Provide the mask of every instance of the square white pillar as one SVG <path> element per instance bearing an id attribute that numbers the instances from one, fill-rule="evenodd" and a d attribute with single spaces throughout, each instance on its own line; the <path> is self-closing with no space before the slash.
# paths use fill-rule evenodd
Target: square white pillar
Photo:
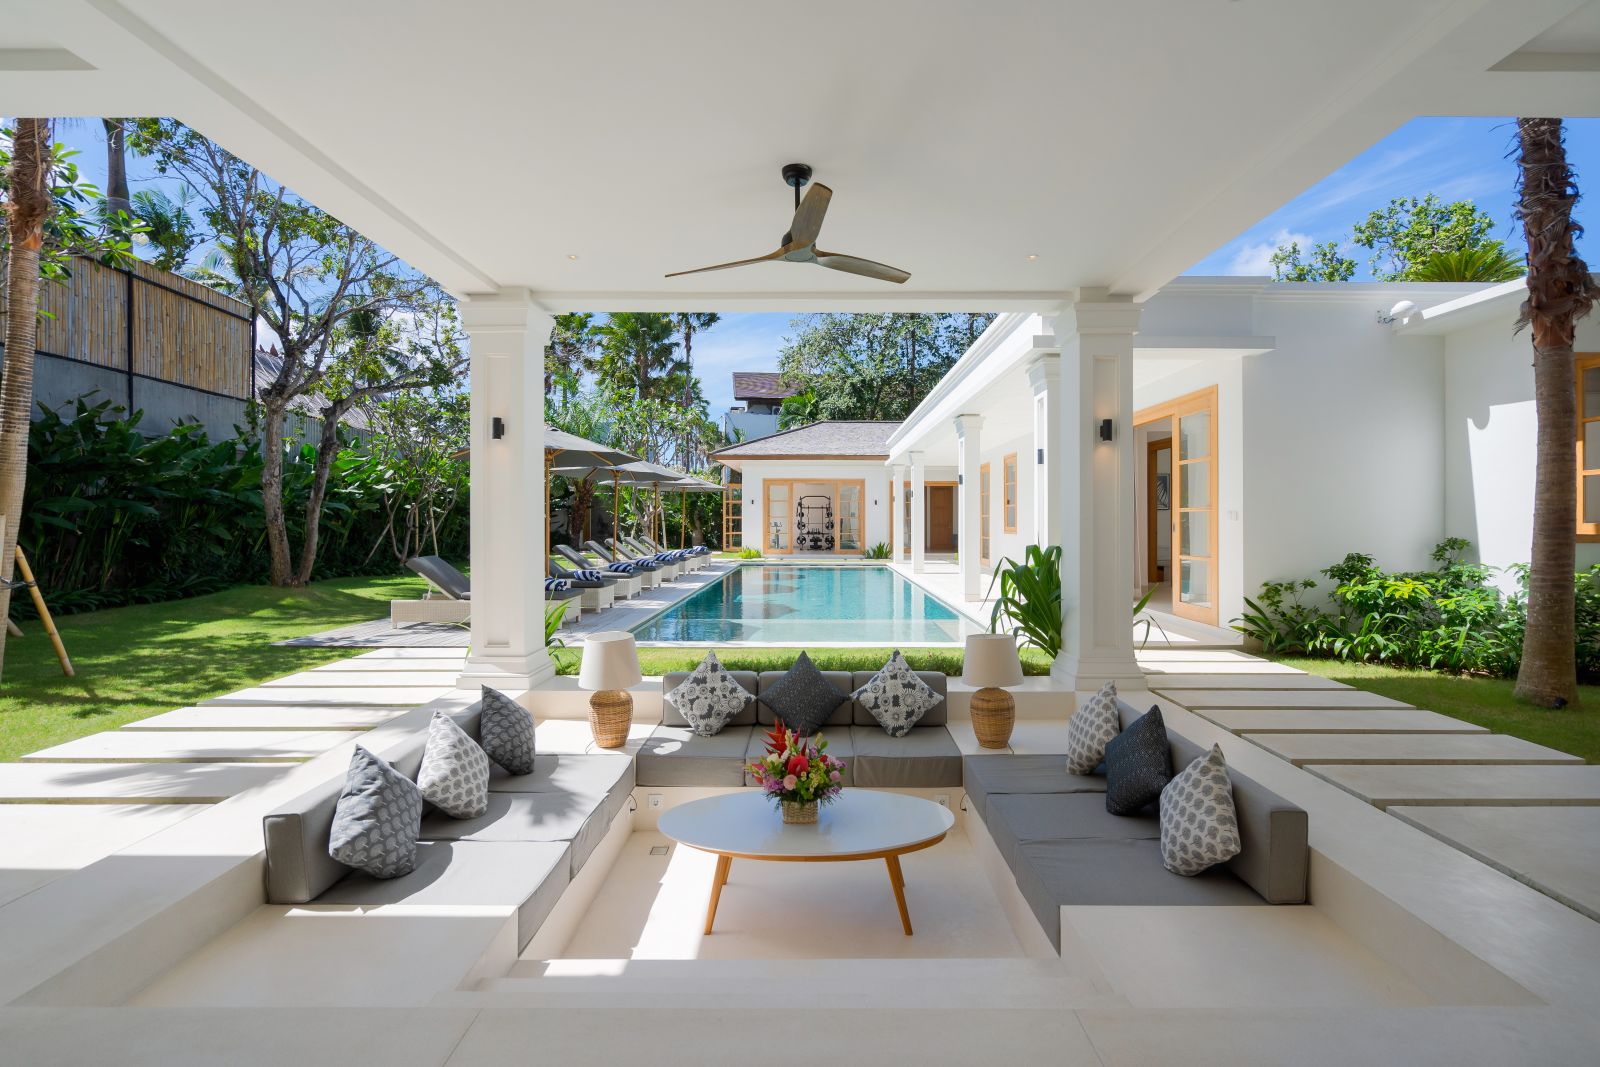
<path id="1" fill-rule="evenodd" d="M 925 482 L 925 467 L 922 452 L 910 452 L 909 456 L 911 463 L 911 485 L 908 499 L 911 510 L 911 563 L 914 572 L 924 572 L 925 566 L 926 522 Z"/>
<path id="2" fill-rule="evenodd" d="M 554 318 L 534 303 L 527 290 L 507 290 L 464 299 L 460 307 L 462 323 L 470 337 L 471 553 L 472 602 L 470 651 L 458 687 L 530 688 L 555 676 L 554 666 L 544 646 L 543 547 L 545 543 L 545 496 L 543 394 L 544 351 Z M 501 436 L 495 438 L 495 419 L 499 419 Z"/>
<path id="3" fill-rule="evenodd" d="M 958 438 L 958 561 L 963 597 L 971 602 L 982 598 L 981 548 L 982 524 L 979 475 L 981 462 L 981 438 L 982 416 L 970 414 L 956 416 L 955 425 Z"/>
<path id="4" fill-rule="evenodd" d="M 1061 381 L 1060 358 L 1056 355 L 1040 355 L 1028 365 L 1028 374 L 1033 400 L 1033 453 L 1028 459 L 1033 472 L 1034 510 L 1034 543 L 1046 547 L 1061 544 L 1061 510 L 1057 503 L 1060 493 L 1051 489 L 1052 474 L 1060 463 L 1062 419 L 1059 410 L 1061 402 Z"/>
<path id="5" fill-rule="evenodd" d="M 1053 488 L 1060 494 L 1055 506 L 1061 512 L 1063 645 L 1051 673 L 1062 684 L 1081 691 L 1112 681 L 1125 688 L 1143 687 L 1143 676 L 1135 659 L 1132 636 L 1133 526 L 1136 511 L 1132 417 L 1132 351 L 1142 306 L 1109 298 L 1100 292 L 1085 292 L 1057 318 L 1056 334 L 1060 347 L 1060 459 Z M 1110 420 L 1111 441 L 1101 440 L 1102 421 Z"/>
<path id="6" fill-rule="evenodd" d="M 891 468 L 890 475 L 891 479 L 889 497 L 892 537 L 891 553 L 893 562 L 899 564 L 906 562 L 905 545 L 909 538 L 909 531 L 905 530 L 906 518 L 904 503 L 905 485 L 905 464 L 894 464 Z"/>

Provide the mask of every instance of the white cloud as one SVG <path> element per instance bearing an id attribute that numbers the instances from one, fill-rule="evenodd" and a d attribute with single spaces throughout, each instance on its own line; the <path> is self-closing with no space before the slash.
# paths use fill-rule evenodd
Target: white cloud
<path id="1" fill-rule="evenodd" d="M 1252 241 L 1244 239 L 1234 251 L 1224 270 L 1226 275 L 1263 276 L 1273 276 L 1271 256 L 1280 246 L 1291 243 L 1298 243 L 1303 253 L 1307 253 L 1316 240 L 1309 234 L 1290 231 L 1285 227 L 1266 240 Z"/>

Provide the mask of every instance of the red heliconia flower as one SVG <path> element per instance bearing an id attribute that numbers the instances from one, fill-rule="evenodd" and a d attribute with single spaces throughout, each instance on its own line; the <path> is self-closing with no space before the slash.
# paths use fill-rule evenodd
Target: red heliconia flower
<path id="1" fill-rule="evenodd" d="M 790 757 L 786 765 L 786 772 L 797 776 L 807 773 L 810 768 L 810 762 L 806 756 L 801 754 L 797 754 Z"/>

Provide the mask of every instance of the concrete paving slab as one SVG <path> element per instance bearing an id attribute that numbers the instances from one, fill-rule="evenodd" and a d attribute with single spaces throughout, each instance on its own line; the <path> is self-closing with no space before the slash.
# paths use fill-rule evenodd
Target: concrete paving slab
<path id="1" fill-rule="evenodd" d="M 387 707 L 329 707 L 280 704 L 271 705 L 187 707 L 125 725 L 122 731 L 209 730 L 316 730 L 339 731 L 366 730 L 405 713 L 407 709 Z"/>
<path id="2" fill-rule="evenodd" d="M 1176 673 L 1152 673 L 1146 669 L 1147 683 L 1152 690 L 1160 691 L 1177 690 L 1270 690 L 1279 691 L 1326 690 L 1353 691 L 1353 687 L 1320 676 L 1307 674 L 1254 674 L 1222 673 L 1200 674 Z"/>
<path id="3" fill-rule="evenodd" d="M 467 648 L 414 647 L 396 646 L 375 649 L 365 652 L 348 660 L 340 661 L 341 665 L 363 662 L 373 662 L 385 660 L 410 661 L 415 660 L 450 659 L 463 663 L 467 654 Z"/>
<path id="4" fill-rule="evenodd" d="M 112 730 L 81 738 L 21 757 L 26 762 L 220 763 L 280 763 L 301 762 L 361 736 L 356 732 L 330 731 L 151 731 Z"/>
<path id="5" fill-rule="evenodd" d="M 1242 652 L 1233 650 L 1197 649 L 1165 649 L 1153 648 L 1135 651 L 1136 658 L 1141 664 L 1170 662 L 1175 663 L 1217 663 L 1240 664 L 1261 664 L 1269 662 Z"/>
<path id="6" fill-rule="evenodd" d="M 1483 727 L 1421 709 L 1401 708 L 1397 709 L 1196 709 L 1194 713 L 1235 733 L 1314 733 L 1348 731 L 1364 733 L 1487 733 Z"/>
<path id="7" fill-rule="evenodd" d="M 365 655 L 312 668 L 310 673 L 321 674 L 329 673 L 360 672 L 382 673 L 387 672 L 420 672 L 449 671 L 459 674 L 466 660 L 462 656 L 417 658 L 400 658 L 388 657 L 373 659 Z"/>
<path id="8" fill-rule="evenodd" d="M 191 804 L 96 805 L 59 804 L 0 804 L 0 895 L 0 905 L 164 829 L 209 807 Z"/>
<path id="9" fill-rule="evenodd" d="M 1148 673 L 1153 672 L 1176 674 L 1271 675 L 1295 676 L 1307 673 L 1290 666 L 1263 660 L 1233 659 L 1219 662 L 1183 660 L 1154 660 L 1139 656 L 1138 661 L 1140 667 Z"/>
<path id="10" fill-rule="evenodd" d="M 289 771 L 289 765 L 217 763 L 204 765 L 91 763 L 87 764 L 19 763 L 0 763 L 0 803 L 58 803 L 121 804 L 130 802 L 203 804 L 217 803 L 241 791 L 262 785 Z"/>
<path id="11" fill-rule="evenodd" d="M 264 682 L 263 687 L 294 689 L 328 687 L 364 688 L 373 686 L 386 687 L 411 687 L 428 686 L 440 688 L 453 688 L 461 672 L 460 665 L 451 670 L 385 670 L 307 671 Z"/>
<path id="12" fill-rule="evenodd" d="M 1411 706 L 1401 701 L 1352 688 L 1333 690 L 1320 689 L 1285 691 L 1267 691 L 1240 689 L 1176 689 L 1162 687 L 1152 680 L 1151 687 L 1159 689 L 1164 697 L 1192 710 L 1211 708 L 1405 708 Z"/>
<path id="13" fill-rule="evenodd" d="M 419 706 L 446 693 L 446 687 L 430 686 L 365 686 L 347 687 L 306 688 L 294 691 L 293 702 L 301 705 L 411 707 Z M 289 701 L 287 689 L 262 687 L 249 688 L 227 695 L 202 701 L 202 706 L 278 705 Z"/>
<path id="14" fill-rule="evenodd" d="M 1244 734 L 1251 741 L 1299 766 L 1323 763 L 1356 764 L 1464 764 L 1483 765 L 1506 764 L 1582 764 L 1584 759 L 1507 735 L 1490 733 L 1468 734 L 1365 734 L 1346 731 L 1329 733 Z"/>
<path id="15" fill-rule="evenodd" d="M 1600 805 L 1600 765 L 1560 766 L 1475 766 L 1314 764 L 1306 770 L 1383 809 L 1393 805 Z"/>
<path id="16" fill-rule="evenodd" d="M 1573 807 L 1393 806 L 1389 813 L 1600 922 L 1600 807 Z"/>

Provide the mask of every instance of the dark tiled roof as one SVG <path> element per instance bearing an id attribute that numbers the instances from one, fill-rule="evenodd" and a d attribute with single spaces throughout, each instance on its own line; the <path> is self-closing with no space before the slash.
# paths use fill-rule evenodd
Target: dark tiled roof
<path id="1" fill-rule="evenodd" d="M 888 456 L 888 439 L 902 424 L 897 421 L 824 421 L 735 444 L 712 452 L 712 456 L 720 458 L 777 458 L 811 456 L 841 456 L 883 458 Z"/>
<path id="2" fill-rule="evenodd" d="M 798 393 L 800 389 L 796 386 L 784 384 L 778 372 L 737 372 L 733 373 L 733 396 L 737 400 L 783 399 Z"/>

